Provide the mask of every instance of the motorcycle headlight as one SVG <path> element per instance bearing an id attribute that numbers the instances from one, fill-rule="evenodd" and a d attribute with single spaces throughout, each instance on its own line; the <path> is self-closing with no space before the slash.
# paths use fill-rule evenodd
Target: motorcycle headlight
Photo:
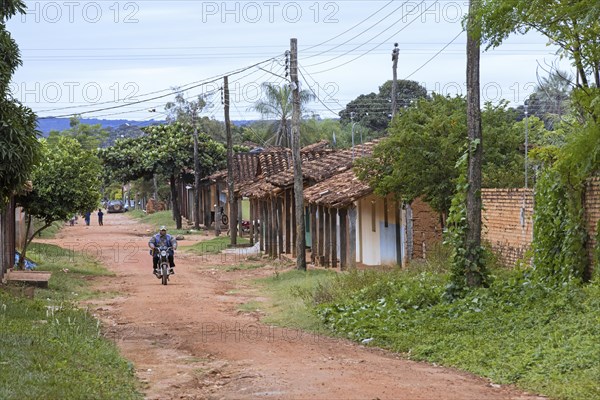
<path id="1" fill-rule="evenodd" d="M 161 256 L 163 256 L 163 257 L 167 256 L 167 252 L 164 250 L 161 251 Z"/>

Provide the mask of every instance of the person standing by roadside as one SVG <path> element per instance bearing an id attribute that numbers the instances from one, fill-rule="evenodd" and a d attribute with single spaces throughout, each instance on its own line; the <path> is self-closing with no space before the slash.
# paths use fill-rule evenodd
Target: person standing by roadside
<path id="1" fill-rule="evenodd" d="M 91 215 L 91 211 L 90 213 L 89 211 L 84 214 L 84 221 L 85 219 L 86 226 L 88 226 L 90 225 Z"/>
<path id="2" fill-rule="evenodd" d="M 98 216 L 98 220 L 99 226 L 103 226 L 103 218 L 104 212 L 103 214 L 102 209 L 99 209 L 97 215 Z"/>

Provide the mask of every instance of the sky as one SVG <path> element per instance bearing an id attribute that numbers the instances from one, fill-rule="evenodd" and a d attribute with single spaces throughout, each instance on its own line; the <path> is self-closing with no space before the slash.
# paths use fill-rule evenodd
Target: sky
<path id="1" fill-rule="evenodd" d="M 378 91 L 378 87 L 392 77 L 392 51 L 396 41 L 399 47 L 398 78 L 416 80 L 429 91 L 444 94 L 466 94 L 465 72 L 466 33 L 462 31 L 462 21 L 468 5 L 467 1 L 364 1 L 355 0 L 333 1 L 163 1 L 157 0 L 28 1 L 28 14 L 11 18 L 7 27 L 20 47 L 23 64 L 13 77 L 11 87 L 14 97 L 31 107 L 41 117 L 66 116 L 79 113 L 87 118 L 145 120 L 164 118 L 164 104 L 173 99 L 176 88 L 184 89 L 184 96 L 191 100 L 202 94 L 207 103 L 202 115 L 223 120 L 221 90 L 224 74 L 229 76 L 232 121 L 261 118 L 251 107 L 261 96 L 261 83 L 287 84 L 285 52 L 290 49 L 290 38 L 298 38 L 301 89 L 312 90 L 318 99 L 306 108 L 324 118 L 336 118 L 338 112 L 359 95 Z M 546 38 L 534 33 L 521 36 L 512 36 L 499 48 L 483 52 L 481 58 L 482 101 L 497 102 L 505 98 L 513 105 L 521 104 L 533 90 L 539 78 L 546 76 L 557 59 L 555 46 L 548 46 Z"/>

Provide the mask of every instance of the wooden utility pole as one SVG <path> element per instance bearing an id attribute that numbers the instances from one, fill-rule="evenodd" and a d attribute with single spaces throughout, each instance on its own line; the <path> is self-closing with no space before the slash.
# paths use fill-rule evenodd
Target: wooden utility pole
<path id="1" fill-rule="evenodd" d="M 466 242 L 467 252 L 466 256 L 473 265 L 480 264 L 478 249 L 481 245 L 481 213 L 482 203 L 481 196 L 483 151 L 480 103 L 480 22 L 476 15 L 479 5 L 479 0 L 469 0 L 469 14 L 467 22 L 467 71 L 466 75 L 467 85 L 467 126 L 469 145 L 468 172 L 467 170 L 468 186 L 466 203 L 467 213 L 467 233 Z M 479 271 L 467 271 L 467 284 L 472 287 L 481 286 L 483 277 Z"/>
<path id="2" fill-rule="evenodd" d="M 227 179 L 228 193 L 229 215 L 230 244 L 233 246 L 237 245 L 237 202 L 234 193 L 234 185 L 233 166 L 234 162 L 233 157 L 233 150 L 231 126 L 229 110 L 230 106 L 230 101 L 228 83 L 228 76 L 224 76 L 224 106 L 227 147 Z"/>
<path id="3" fill-rule="evenodd" d="M 396 95 L 397 87 L 397 69 L 399 52 L 398 43 L 394 43 L 394 48 L 392 53 L 393 69 L 393 77 L 391 95 L 391 105 L 392 109 L 391 112 L 392 120 L 396 114 L 397 106 L 397 93 Z"/>
<path id="4" fill-rule="evenodd" d="M 230 101 L 228 85 L 228 77 L 224 76 L 225 104 L 225 122 L 227 146 L 227 182 L 228 192 L 229 214 L 229 218 L 230 244 L 233 246 L 237 245 L 237 240 L 238 226 L 237 222 L 238 218 L 238 203 L 235 198 L 234 187 L 234 161 L 233 146 L 229 108 L 229 101 Z"/>
<path id="5" fill-rule="evenodd" d="M 196 118 L 198 110 L 198 103 L 195 103 L 195 105 L 192 109 L 193 136 L 194 168 L 194 229 L 199 230 L 200 226 L 200 167 L 198 147 L 198 141 L 199 143 L 198 134 L 197 123 Z"/>
<path id="6" fill-rule="evenodd" d="M 296 264 L 296 268 L 300 270 L 306 270 L 306 247 L 305 230 L 304 207 L 303 188 L 302 163 L 300 152 L 300 92 L 298 76 L 297 43 L 297 38 L 292 38 L 290 42 L 290 74 L 292 90 L 292 106 L 293 106 L 291 127 L 292 145 L 292 151 L 294 174 L 294 192 L 295 204 L 296 226 L 296 251 L 297 257 Z"/>
<path id="7" fill-rule="evenodd" d="M 392 52 L 392 60 L 393 64 L 392 67 L 393 75 L 391 97 L 391 102 L 392 106 L 391 115 L 393 120 L 397 111 L 397 69 L 399 53 L 398 43 L 394 43 L 394 48 Z M 396 238 L 396 261 L 399 266 L 403 265 L 402 244 L 402 237 L 401 233 L 402 227 L 402 216 L 401 218 L 402 211 L 400 208 L 400 203 L 397 201 L 396 206 L 395 234 Z M 409 225 L 407 216 L 410 215 L 411 207 L 410 202 L 405 205 L 405 227 L 406 231 L 405 240 L 410 236 L 408 230 Z M 405 258 L 404 262 L 408 262 L 409 258 Z"/>

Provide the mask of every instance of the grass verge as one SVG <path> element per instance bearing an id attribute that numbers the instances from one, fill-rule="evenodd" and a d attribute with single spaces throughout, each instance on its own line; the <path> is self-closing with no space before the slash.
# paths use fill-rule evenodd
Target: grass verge
<path id="1" fill-rule="evenodd" d="M 88 282 L 93 276 L 110 276 L 115 275 L 105 269 L 98 260 L 84 253 L 80 253 L 53 245 L 34 242 L 30 245 L 27 256 L 39 265 L 36 270 L 51 271 L 52 275 L 49 282 L 49 289 L 36 289 L 36 297 L 56 303 L 67 301 L 83 300 L 100 296 L 109 296 L 113 293 L 93 291 Z"/>
<path id="2" fill-rule="evenodd" d="M 450 303 L 442 299 L 449 278 L 443 265 L 422 263 L 403 270 L 373 271 L 354 271 L 340 274 L 321 270 L 310 270 L 306 273 L 293 270 L 255 281 L 271 298 L 271 302 L 260 307 L 267 315 L 265 322 L 283 326 L 322 332 L 398 352 L 410 359 L 427 361 L 468 371 L 502 384 L 514 384 L 522 389 L 559 399 L 585 400 L 600 397 L 600 280 L 586 285 L 570 285 L 558 288 L 550 288 L 530 282 L 526 271 L 495 269 L 491 288 L 474 290 L 466 297 Z M 258 308 L 253 301 L 247 308 Z"/>
<path id="3" fill-rule="evenodd" d="M 496 383 L 516 385 L 527 390 L 562 399 L 600 399 L 600 281 L 583 286 L 573 285 L 557 288 L 550 288 L 530 282 L 523 271 L 500 271 L 490 288 L 474 290 L 466 297 L 450 303 L 441 299 L 448 279 L 443 273 L 419 272 L 401 272 L 375 273 L 353 272 L 314 288 L 311 294 L 303 293 L 304 299 L 310 299 L 319 320 L 333 333 L 405 354 L 408 358 L 427 361 L 459 368 L 489 378 Z"/>
<path id="4" fill-rule="evenodd" d="M 141 399 L 142 395 L 138 391 L 133 366 L 120 356 L 115 345 L 102 337 L 99 321 L 84 310 L 77 308 L 71 300 L 94 295 L 86 286 L 86 277 L 108 274 L 99 264 L 86 259 L 81 255 L 48 245 L 32 244 L 31 256 L 39 263 L 38 270 L 49 270 L 53 272 L 49 289 L 39 290 L 35 299 L 13 297 L 0 290 L 0 367 L 3 372 L 0 376 L 0 399 Z"/>
<path id="5" fill-rule="evenodd" d="M 289 328 L 300 329 L 315 332 L 323 329 L 323 325 L 311 308 L 307 307 L 302 294 L 309 292 L 334 278 L 335 272 L 320 270 L 310 270 L 306 272 L 295 270 L 289 270 L 282 272 L 277 272 L 272 276 L 255 280 L 254 283 L 270 296 L 271 301 L 263 306 L 267 314 L 263 322 Z"/>
<path id="6" fill-rule="evenodd" d="M 176 235 L 179 234 L 203 234 L 207 232 L 204 228 L 198 231 L 191 229 L 177 229 L 170 210 L 157 212 L 151 214 L 147 214 L 140 210 L 132 210 L 125 214 L 131 217 L 138 219 L 143 223 L 153 226 L 155 231 L 158 231 L 159 227 L 164 225 L 168 228 L 168 233 Z"/>
<path id="7" fill-rule="evenodd" d="M 228 248 L 231 240 L 229 236 L 220 236 L 212 239 L 200 242 L 193 245 L 187 246 L 180 246 L 179 249 L 198 255 L 213 254 L 218 254 L 222 251 Z M 248 244 L 249 240 L 245 238 L 238 237 L 237 244 Z"/>

